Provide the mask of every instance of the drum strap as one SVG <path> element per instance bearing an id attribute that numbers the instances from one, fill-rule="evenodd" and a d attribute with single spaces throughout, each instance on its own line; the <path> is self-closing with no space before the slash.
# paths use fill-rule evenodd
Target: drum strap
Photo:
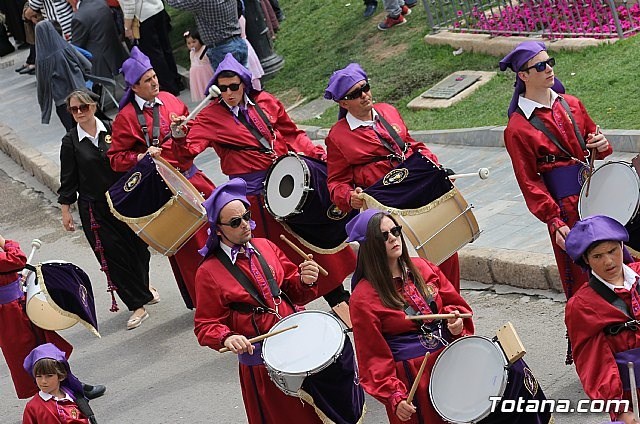
<path id="1" fill-rule="evenodd" d="M 159 139 L 160 135 L 160 127 L 159 108 L 159 104 L 155 103 L 153 106 L 152 139 L 151 141 L 149 137 L 148 127 L 143 113 L 136 101 L 133 101 L 132 104 L 135 110 L 138 121 L 144 136 L 147 147 L 153 146 L 157 146 L 161 144 Z"/>
<path id="2" fill-rule="evenodd" d="M 264 153 L 269 153 L 273 151 L 272 145 L 267 141 L 262 133 L 253 125 L 247 121 L 247 118 L 241 110 L 238 114 L 238 119 L 252 134 L 258 141 L 262 147 L 258 150 Z M 256 111 L 262 120 L 269 130 L 269 131 L 274 139 L 274 131 L 272 126 L 270 122 L 262 110 L 257 103 L 252 100 L 253 105 Z"/>
<path id="3" fill-rule="evenodd" d="M 403 155 L 407 152 L 409 144 L 404 142 L 399 135 L 395 130 L 381 114 L 377 112 L 377 116 L 380 122 L 392 138 L 398 147 L 400 151 Z M 385 139 L 374 129 L 379 139 L 385 148 L 391 152 L 392 154 L 396 154 L 396 151 L 389 142 Z"/>
<path id="4" fill-rule="evenodd" d="M 635 318 L 632 318 L 632 314 L 626 302 L 607 287 L 599 280 L 595 276 L 591 275 L 589 282 L 589 286 L 605 300 L 613 306 L 622 312 L 626 315 L 632 320 Z M 621 324 L 616 324 L 608 326 L 604 328 L 605 333 L 610 334 L 611 327 L 627 324 L 625 323 Z M 638 285 L 636 285 L 636 289 L 640 294 L 640 290 L 638 289 Z"/>

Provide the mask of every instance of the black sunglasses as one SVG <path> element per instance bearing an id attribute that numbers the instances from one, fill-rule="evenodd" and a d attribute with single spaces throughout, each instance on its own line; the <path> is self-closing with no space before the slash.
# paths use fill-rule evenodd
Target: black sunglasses
<path id="1" fill-rule="evenodd" d="M 219 88 L 221 92 L 225 92 L 229 89 L 234 92 L 239 90 L 240 88 L 241 83 L 232 83 L 234 84 L 224 85 L 218 85 L 218 89 Z"/>
<path id="2" fill-rule="evenodd" d="M 403 226 L 399 225 L 392 228 L 389 231 L 385 231 L 381 233 L 383 238 L 385 242 L 389 240 L 389 234 L 391 234 L 395 237 L 397 238 L 401 235 L 402 227 Z"/>
<path id="3" fill-rule="evenodd" d="M 527 71 L 535 68 L 537 72 L 542 72 L 546 70 L 547 65 L 552 68 L 555 66 L 555 58 L 552 57 L 548 59 L 549 60 L 539 62 L 531 66 L 521 70 L 523 71 Z"/>
<path id="4" fill-rule="evenodd" d="M 362 93 L 367 93 L 369 92 L 371 87 L 369 83 L 368 82 L 363 85 L 357 89 L 349 93 L 344 96 L 339 100 L 351 100 L 360 98 L 362 95 Z"/>
<path id="5" fill-rule="evenodd" d="M 89 110 L 90 106 L 89 104 L 82 104 L 78 106 L 69 106 L 68 110 L 73 114 L 76 114 L 80 112 L 86 113 Z"/>
<path id="6" fill-rule="evenodd" d="M 220 222 L 220 225 L 230 226 L 232 228 L 238 228 L 241 224 L 243 220 L 247 222 L 251 221 L 251 212 L 252 211 L 248 210 L 240 217 L 235 217 L 231 219 L 228 223 L 224 223 Z"/>

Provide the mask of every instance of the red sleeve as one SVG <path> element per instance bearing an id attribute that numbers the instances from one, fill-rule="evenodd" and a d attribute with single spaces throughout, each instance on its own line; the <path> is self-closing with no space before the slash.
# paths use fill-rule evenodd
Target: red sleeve
<path id="1" fill-rule="evenodd" d="M 354 190 L 354 178 L 353 171 L 346 157 L 341 150 L 338 142 L 334 138 L 334 133 L 332 129 L 324 140 L 327 147 L 327 184 L 331 200 L 338 208 L 344 212 L 348 212 L 352 209 L 350 202 L 351 191 Z"/>
<path id="2" fill-rule="evenodd" d="M 0 249 L 0 272 L 20 271 L 26 264 L 27 257 L 23 251 L 21 250 L 18 242 L 6 239 L 4 250 Z"/>
<path id="3" fill-rule="evenodd" d="M 137 155 L 146 151 L 146 142 L 142 136 L 140 127 L 134 115 L 132 120 L 129 112 L 128 114 L 129 105 L 120 111 L 116 116 L 112 126 L 112 144 L 107 153 L 112 169 L 117 172 L 126 172 L 137 164 Z"/>
<path id="4" fill-rule="evenodd" d="M 281 286 L 282 289 L 294 304 L 301 305 L 305 305 L 318 297 L 318 285 L 310 286 L 301 282 L 299 270 L 299 267 L 292 262 L 276 245 L 269 241 L 267 241 L 282 268 L 284 273 L 284 277 Z"/>

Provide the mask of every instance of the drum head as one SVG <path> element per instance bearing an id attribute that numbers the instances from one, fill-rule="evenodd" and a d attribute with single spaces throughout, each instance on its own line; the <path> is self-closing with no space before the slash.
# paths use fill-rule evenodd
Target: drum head
<path id="1" fill-rule="evenodd" d="M 265 201 L 268 211 L 277 218 L 284 218 L 290 215 L 300 212 L 306 198 L 309 187 L 309 172 L 305 163 L 296 155 L 288 155 L 282 157 L 274 163 L 267 176 L 265 183 Z"/>
<path id="2" fill-rule="evenodd" d="M 605 215 L 613 218 L 625 225 L 634 218 L 638 210 L 640 199 L 640 183 L 638 175 L 628 162 L 609 162 L 595 170 L 592 175 L 589 190 L 589 197 L 586 196 L 586 182 L 582 187 L 578 205 L 578 209 L 581 219 L 594 215 Z"/>
<path id="3" fill-rule="evenodd" d="M 455 423 L 467 423 L 476 422 L 487 416 L 490 412 L 491 405 L 490 396 L 502 396 L 507 384 L 507 362 L 500 348 L 488 338 L 477 336 L 468 336 L 457 340 L 444 349 L 435 362 L 431 376 L 429 390 L 433 405 L 438 414 L 446 420 Z"/>
<path id="4" fill-rule="evenodd" d="M 175 194 L 182 198 L 196 210 L 201 212 L 206 215 L 203 205 L 204 199 L 202 196 L 188 180 L 178 171 L 163 160 L 159 160 L 156 158 L 155 160 L 158 173 L 161 175 L 167 185 L 172 191 Z"/>
<path id="5" fill-rule="evenodd" d="M 299 327 L 264 340 L 262 353 L 265 364 L 269 367 L 286 374 L 311 374 L 320 370 L 331 364 L 343 348 L 345 336 L 342 327 L 336 318 L 329 314 L 321 311 L 303 311 L 291 315 L 278 322 L 270 331 L 276 331 L 295 325 Z"/>

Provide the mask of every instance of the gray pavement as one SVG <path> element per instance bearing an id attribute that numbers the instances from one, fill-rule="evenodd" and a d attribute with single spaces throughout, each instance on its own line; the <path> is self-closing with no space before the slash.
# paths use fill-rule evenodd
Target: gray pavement
<path id="1" fill-rule="evenodd" d="M 545 225 L 536 220 L 528 211 L 514 177 L 509 158 L 502 144 L 502 129 L 498 127 L 444 131 L 416 131 L 412 133 L 415 138 L 426 142 L 439 158 L 440 162 L 460 173 L 474 172 L 481 167 L 490 167 L 491 175 L 486 181 L 473 178 L 460 179 L 455 183 L 467 201 L 475 207 L 474 211 L 482 230 L 480 238 L 460 251 L 462 278 L 487 283 L 511 284 L 519 287 L 535 289 L 561 289 Z M 57 189 L 59 177 L 59 146 L 64 130 L 55 113 L 49 125 L 40 124 L 40 109 L 37 103 L 35 76 L 18 75 L 13 69 L 22 64 L 27 55 L 27 51 L 19 51 L 0 59 L 0 79 L 3 83 L 0 88 L 0 148 L 52 190 Z M 617 152 L 612 158 L 630 160 L 640 148 L 636 148 L 639 131 L 612 131 L 615 136 L 610 138 Z M 226 180 L 219 167 L 219 160 L 213 150 L 209 149 L 195 160 L 199 167 L 218 185 Z M 320 144 L 327 130 L 314 127 L 305 127 L 312 138 Z M 311 115 L 322 111 L 322 103 L 315 100 L 308 109 Z M 194 107 L 187 90 L 180 96 L 189 106 Z"/>

